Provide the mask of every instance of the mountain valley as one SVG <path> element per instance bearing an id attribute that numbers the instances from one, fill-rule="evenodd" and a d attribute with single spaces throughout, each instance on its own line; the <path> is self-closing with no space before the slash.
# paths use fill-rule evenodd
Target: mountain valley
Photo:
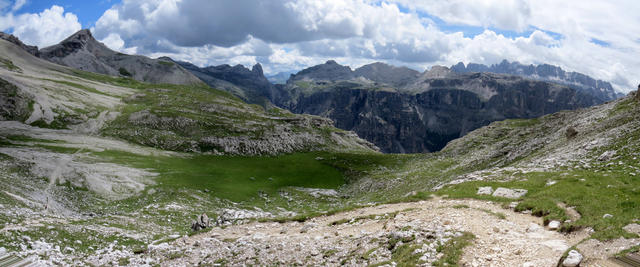
<path id="1" fill-rule="evenodd" d="M 165 266 L 311 265 L 332 266 L 556 266 L 579 253 L 582 266 L 609 266 L 640 247 L 640 92 L 622 96 L 605 83 L 575 73 L 561 74 L 570 81 L 555 83 L 559 76 L 544 76 L 537 66 L 531 74 L 458 64 L 450 68 L 435 66 L 424 72 L 377 62 L 355 69 L 331 61 L 293 73 L 285 84 L 271 84 L 259 63 L 252 67 L 222 65 L 203 68 L 168 58 L 154 59 L 115 52 L 93 38 L 90 30 L 82 30 L 57 45 L 38 50 L 7 34 L 0 34 L 0 260 L 28 265 Z"/>

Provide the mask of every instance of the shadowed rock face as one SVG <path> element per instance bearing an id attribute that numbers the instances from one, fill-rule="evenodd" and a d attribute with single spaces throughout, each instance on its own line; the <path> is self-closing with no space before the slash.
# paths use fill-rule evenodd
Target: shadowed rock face
<path id="1" fill-rule="evenodd" d="M 261 105 L 266 107 L 272 104 L 268 101 L 274 97 L 275 91 L 274 86 L 264 75 L 261 64 L 255 64 L 251 70 L 241 65 L 231 66 L 226 64 L 217 66 L 212 66 L 201 68 L 190 63 L 186 62 L 176 62 L 209 85 L 214 88 L 227 91 L 239 97 L 248 103 Z"/>
<path id="2" fill-rule="evenodd" d="M 511 118 L 532 118 L 566 109 L 573 109 L 594 105 L 601 102 L 595 97 L 569 87 L 551 83 L 524 79 L 516 76 L 487 73 L 475 73 L 457 74 L 444 67 L 435 67 L 431 70 L 405 82 L 403 86 L 397 86 L 387 83 L 361 79 L 333 62 L 328 63 L 304 70 L 290 78 L 286 85 L 277 87 L 282 97 L 271 100 L 277 105 L 288 109 L 295 113 L 304 113 L 324 116 L 332 119 L 338 128 L 355 131 L 361 137 L 373 143 L 385 152 L 406 153 L 430 152 L 440 150 L 450 141 L 491 122 Z M 346 81 L 331 77 L 347 77 Z M 317 69 L 321 74 L 313 73 Z"/>
<path id="3" fill-rule="evenodd" d="M 609 82 L 594 79 L 586 75 L 575 72 L 568 72 L 559 67 L 547 64 L 535 65 L 524 65 L 517 62 L 511 62 L 504 60 L 499 64 L 495 64 L 488 66 L 482 64 L 470 63 L 466 66 L 461 62 L 451 67 L 454 72 L 462 73 L 481 72 L 490 72 L 495 73 L 516 75 L 531 79 L 554 82 L 563 84 L 575 89 L 583 91 L 596 97 L 601 103 L 619 98 L 625 95 L 615 91 Z"/>
<path id="4" fill-rule="evenodd" d="M 201 82 L 198 78 L 173 62 L 165 59 L 153 59 L 142 56 L 136 56 L 128 55 L 116 52 L 110 49 L 103 44 L 94 39 L 90 31 L 85 29 L 74 34 L 56 45 L 44 48 L 40 50 L 40 57 L 49 61 L 81 70 L 115 76 L 130 77 L 139 81 L 154 83 L 181 84 L 196 84 Z"/>

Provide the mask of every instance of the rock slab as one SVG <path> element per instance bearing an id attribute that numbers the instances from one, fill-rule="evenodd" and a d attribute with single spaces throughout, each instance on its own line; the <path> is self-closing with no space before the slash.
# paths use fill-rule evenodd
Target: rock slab
<path id="1" fill-rule="evenodd" d="M 493 192 L 492 196 L 497 197 L 503 197 L 513 199 L 517 199 L 525 195 L 528 191 L 529 190 L 523 189 L 512 189 L 500 187 Z"/>

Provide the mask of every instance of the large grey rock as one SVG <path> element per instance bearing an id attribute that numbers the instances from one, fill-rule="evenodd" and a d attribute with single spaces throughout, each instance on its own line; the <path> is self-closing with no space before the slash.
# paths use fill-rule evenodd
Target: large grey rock
<path id="1" fill-rule="evenodd" d="M 575 250 L 570 250 L 566 258 L 563 260 L 562 265 L 562 266 L 567 267 L 574 267 L 579 265 L 582 261 L 583 257 L 579 252 Z"/>
<path id="2" fill-rule="evenodd" d="M 500 187 L 493 192 L 492 196 L 497 197 L 503 197 L 507 198 L 516 199 L 521 197 L 525 195 L 528 191 L 529 190 L 523 189 L 511 189 Z"/>

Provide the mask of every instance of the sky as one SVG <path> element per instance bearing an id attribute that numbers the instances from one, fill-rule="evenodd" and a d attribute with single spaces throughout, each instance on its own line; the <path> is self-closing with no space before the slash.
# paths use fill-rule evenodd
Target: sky
<path id="1" fill-rule="evenodd" d="M 640 0 L 591 1 L 587 0 L 363 0 L 64 0 L 53 1 L 32 0 L 0 0 L 0 31 L 12 33 L 28 44 L 44 47 L 57 43 L 82 28 L 89 28 L 95 37 L 109 47 L 120 52 L 155 57 L 166 56 L 204 66 L 225 64 L 250 66 L 260 62 L 267 75 L 282 72 L 293 72 L 333 59 L 352 68 L 378 61 L 423 71 L 435 65 L 451 66 L 457 62 L 495 64 L 505 59 L 526 64 L 546 63 L 559 66 L 568 71 L 580 72 L 612 83 L 615 89 L 625 93 L 636 89 L 640 80 Z"/>

